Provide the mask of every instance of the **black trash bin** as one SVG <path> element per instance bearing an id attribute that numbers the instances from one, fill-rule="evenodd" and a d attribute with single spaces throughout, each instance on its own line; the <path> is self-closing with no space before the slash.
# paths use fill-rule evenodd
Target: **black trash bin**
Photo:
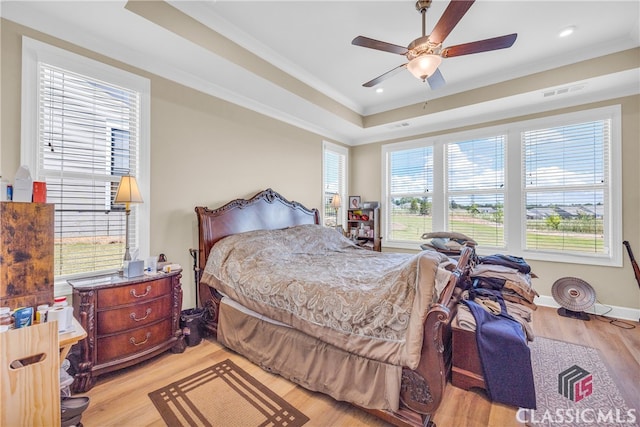
<path id="1" fill-rule="evenodd" d="M 186 343 L 189 346 L 196 346 L 202 341 L 202 327 L 205 310 L 202 308 L 194 308 L 181 311 L 180 326 L 185 337 Z"/>

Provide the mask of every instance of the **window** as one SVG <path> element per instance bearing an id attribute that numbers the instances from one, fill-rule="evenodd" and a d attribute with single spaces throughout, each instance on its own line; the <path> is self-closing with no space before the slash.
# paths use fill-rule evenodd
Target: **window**
<path id="1" fill-rule="evenodd" d="M 472 238 L 480 245 L 500 248 L 505 247 L 503 219 L 504 209 L 504 183 L 505 135 L 499 135 L 490 137 L 445 144 L 445 154 L 447 161 L 447 218 L 448 230 L 462 233 Z"/>
<path id="2" fill-rule="evenodd" d="M 345 204 L 347 200 L 346 187 L 348 151 L 346 148 L 328 142 L 324 142 L 323 147 L 323 206 L 322 219 L 324 226 L 332 227 L 344 225 L 345 215 Z M 336 209 L 332 204 L 336 195 L 340 195 L 340 207 Z"/>
<path id="3" fill-rule="evenodd" d="M 608 164 L 611 119 L 605 119 L 522 132 L 524 175 L 524 194 L 526 209 L 526 226 L 525 247 L 529 250 L 555 250 L 602 255 L 608 255 L 608 243 L 605 239 L 604 218 L 610 216 L 607 208 L 609 196 Z"/>
<path id="4" fill-rule="evenodd" d="M 482 253 L 504 252 L 532 259 L 617 266 L 622 263 L 621 234 L 621 177 L 620 106 L 615 106 L 516 123 L 383 146 L 385 173 L 383 188 L 386 207 L 383 211 L 383 233 L 388 246 L 417 249 L 423 233 L 433 231 L 457 231 L 474 238 L 479 244 L 478 251 Z"/>
<path id="5" fill-rule="evenodd" d="M 434 189 L 433 164 L 433 147 L 426 146 L 391 152 L 389 156 L 390 184 L 388 215 L 387 239 L 395 241 L 417 241 L 423 233 L 432 231 L 432 197 Z"/>
<path id="6" fill-rule="evenodd" d="M 34 180 L 46 181 L 47 187 L 47 202 L 55 204 L 55 260 L 54 273 L 57 285 L 72 277 L 114 271 L 121 267 L 124 254 L 125 236 L 125 206 L 113 204 L 120 177 L 129 174 L 137 178 L 147 207 L 149 203 L 148 148 L 149 85 L 148 80 L 30 39 L 23 38 L 23 115 L 22 162 L 30 167 Z M 131 248 L 139 248 L 141 255 L 148 253 L 148 209 L 142 204 L 131 208 L 129 239 Z"/>

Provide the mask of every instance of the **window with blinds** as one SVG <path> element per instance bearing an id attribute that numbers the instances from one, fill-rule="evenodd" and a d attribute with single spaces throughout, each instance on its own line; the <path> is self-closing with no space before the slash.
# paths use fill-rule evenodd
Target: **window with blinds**
<path id="1" fill-rule="evenodd" d="M 538 260 L 617 266 L 622 262 L 622 246 L 621 153 L 621 108 L 617 105 L 421 139 L 382 145 L 383 173 L 383 236 L 388 247 L 415 249 L 424 241 L 420 238 L 425 231 L 458 231 L 478 241 L 477 253 L 489 255 L 498 252 Z"/>
<path id="2" fill-rule="evenodd" d="M 447 162 L 447 184 L 448 230 L 462 233 L 474 239 L 478 244 L 501 248 L 505 246 L 504 233 L 504 181 L 505 177 L 504 170 L 506 135 L 500 135 L 490 137 L 446 144 L 445 151 Z"/>
<path id="3" fill-rule="evenodd" d="M 55 204 L 55 276 L 66 276 L 118 269 L 122 264 L 125 242 L 125 217 L 123 205 L 114 205 L 113 201 L 121 175 L 137 175 L 138 143 L 139 95 L 134 91 L 44 63 L 39 63 L 39 150 L 38 177 L 47 183 L 47 201 Z M 137 247 L 136 210 L 132 209 L 130 219 L 130 247 Z"/>
<path id="4" fill-rule="evenodd" d="M 608 253 L 605 220 L 609 215 L 607 207 L 609 203 L 609 152 L 611 129 L 611 120 L 607 119 L 526 131 L 522 133 L 523 172 L 524 194 L 526 209 L 526 248 L 534 250 L 559 250 L 572 252 L 602 254 Z"/>
<path id="5" fill-rule="evenodd" d="M 432 231 L 432 199 L 434 188 L 434 181 L 433 146 L 423 146 L 390 152 L 388 157 L 389 181 L 387 228 L 388 239 L 396 241 L 418 241 L 423 234 Z"/>
<path id="6" fill-rule="evenodd" d="M 345 205 L 347 198 L 346 192 L 347 160 L 348 152 L 346 148 L 331 143 L 325 142 L 323 152 L 323 222 L 324 226 L 333 227 L 340 225 L 344 226 L 345 213 Z M 338 201 L 340 207 L 334 207 Z"/>

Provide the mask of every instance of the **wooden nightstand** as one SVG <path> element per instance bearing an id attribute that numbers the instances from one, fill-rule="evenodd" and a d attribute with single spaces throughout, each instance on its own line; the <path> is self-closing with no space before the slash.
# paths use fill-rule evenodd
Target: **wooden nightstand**
<path id="1" fill-rule="evenodd" d="M 76 372 L 72 391 L 85 392 L 92 388 L 98 375 L 133 365 L 170 349 L 174 352 L 184 352 L 185 344 L 179 324 L 182 303 L 181 270 L 171 272 L 129 278 L 117 275 L 108 275 L 67 281 L 73 287 L 73 300 L 74 314 L 87 333 L 87 337 L 76 345 L 79 354 L 74 364 Z"/>

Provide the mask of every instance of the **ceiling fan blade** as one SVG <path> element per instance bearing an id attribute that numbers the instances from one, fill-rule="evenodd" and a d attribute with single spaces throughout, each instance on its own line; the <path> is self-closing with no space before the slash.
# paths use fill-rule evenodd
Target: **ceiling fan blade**
<path id="1" fill-rule="evenodd" d="M 445 58 L 471 54 L 507 48 L 511 47 L 514 43 L 517 37 L 516 33 L 507 35 L 458 45 L 445 48 L 441 52 L 441 56 Z"/>
<path id="2" fill-rule="evenodd" d="M 405 47 L 377 40 L 362 36 L 358 36 L 352 40 L 352 45 L 354 45 L 369 48 L 397 54 L 404 55 L 408 52 L 408 49 Z"/>
<path id="3" fill-rule="evenodd" d="M 405 68 L 407 64 L 406 63 L 392 69 L 381 75 L 375 78 L 370 81 L 363 84 L 364 87 L 372 87 L 378 84 Z"/>
<path id="4" fill-rule="evenodd" d="M 466 13 L 473 4 L 475 0 L 452 0 L 449 4 L 438 22 L 429 36 L 429 40 L 435 44 L 442 43 L 449 34 Z"/>
<path id="5" fill-rule="evenodd" d="M 444 86 L 445 85 L 445 81 L 439 69 L 436 69 L 434 73 L 426 79 L 431 89 L 434 90 Z"/>

